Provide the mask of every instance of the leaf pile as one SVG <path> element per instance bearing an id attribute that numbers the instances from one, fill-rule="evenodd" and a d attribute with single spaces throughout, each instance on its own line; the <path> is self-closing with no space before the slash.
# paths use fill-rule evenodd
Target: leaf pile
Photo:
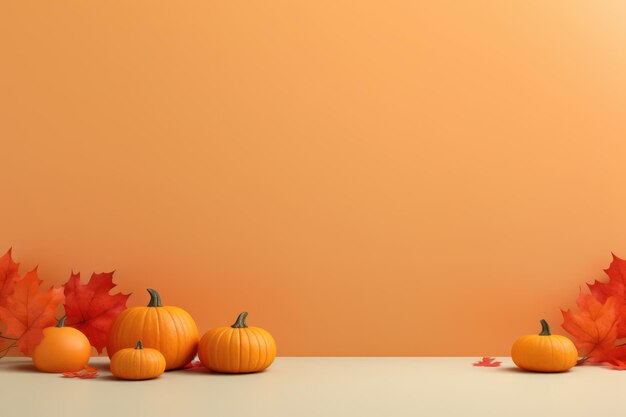
<path id="1" fill-rule="evenodd" d="M 108 294 L 115 286 L 113 282 L 113 272 L 109 273 L 93 274 L 88 284 L 80 284 L 80 274 L 72 273 L 67 283 L 60 288 L 41 289 L 42 280 L 38 276 L 37 267 L 20 277 L 19 272 L 19 264 L 13 261 L 11 249 L 0 258 L 0 322 L 5 329 L 0 336 L 0 357 L 5 356 L 11 348 L 18 347 L 23 354 L 30 355 L 43 337 L 43 329 L 56 323 L 55 315 L 59 306 L 63 305 L 67 317 L 66 325 L 77 328 L 85 334 L 92 345 L 100 352 L 105 347 L 107 335 L 117 315 L 126 308 L 126 302 L 130 294 Z"/>
<path id="2" fill-rule="evenodd" d="M 606 363 L 610 369 L 626 369 L 626 350 L 620 339 L 626 338 L 626 261 L 613 255 L 613 259 L 608 269 L 603 271 L 609 276 L 608 282 L 601 282 L 596 280 L 593 284 L 587 284 L 592 294 L 585 294 L 581 291 L 577 301 L 578 312 L 562 310 L 564 320 L 562 327 L 572 335 L 575 345 L 583 357 L 578 363 Z"/>

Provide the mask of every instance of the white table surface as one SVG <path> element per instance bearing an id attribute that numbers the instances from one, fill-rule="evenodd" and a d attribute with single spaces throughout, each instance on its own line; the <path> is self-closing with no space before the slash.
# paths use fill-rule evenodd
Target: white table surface
<path id="1" fill-rule="evenodd" d="M 0 402 L 3 416 L 79 416 L 84 417 L 235 416 L 288 416 L 292 417 L 315 416 L 460 416 L 524 416 L 568 416 L 618 416 L 626 413 L 626 371 L 613 371 L 600 367 L 584 366 L 559 374 L 541 374 L 522 372 L 513 367 L 510 358 L 499 358 L 504 366 L 497 368 L 483 368 L 470 366 L 478 358 L 308 358 L 280 357 L 266 372 L 243 375 L 220 375 L 201 369 L 167 372 L 158 379 L 146 381 L 118 381 L 109 373 L 107 358 L 92 358 L 90 364 L 100 370 L 98 378 L 82 380 L 37 372 L 27 358 L 0 358 Z"/>

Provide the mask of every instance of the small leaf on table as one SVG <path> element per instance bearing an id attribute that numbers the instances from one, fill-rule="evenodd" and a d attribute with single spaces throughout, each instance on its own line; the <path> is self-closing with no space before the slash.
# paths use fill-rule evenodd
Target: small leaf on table
<path id="1" fill-rule="evenodd" d="M 501 366 L 501 362 L 499 361 L 495 361 L 495 358 L 491 357 L 483 357 L 480 361 L 473 363 L 473 366 L 482 367 L 497 367 Z"/>
<path id="2" fill-rule="evenodd" d="M 73 378 L 88 379 L 95 378 L 98 374 L 98 370 L 87 365 L 82 370 L 71 372 L 65 372 L 64 371 L 63 376 L 67 378 Z"/>

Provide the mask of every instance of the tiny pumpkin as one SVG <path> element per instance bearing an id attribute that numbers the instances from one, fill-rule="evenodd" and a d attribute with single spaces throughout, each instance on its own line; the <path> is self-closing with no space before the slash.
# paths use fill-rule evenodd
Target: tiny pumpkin
<path id="1" fill-rule="evenodd" d="M 213 371 L 225 373 L 248 373 L 262 371 L 272 364 L 276 355 L 276 344 L 270 333 L 259 327 L 248 327 L 246 323 L 247 312 L 242 312 L 232 326 L 221 326 L 208 331 L 202 338 L 199 344 L 198 355 L 200 360 L 203 365 Z"/>
<path id="2" fill-rule="evenodd" d="M 164 357 L 158 350 L 149 348 L 143 348 L 141 341 L 137 341 L 135 348 L 128 348 L 122 349 L 116 352 L 111 359 L 110 365 L 110 369 L 114 376 L 121 379 L 130 380 L 138 380 L 153 379 L 158 377 L 164 372 L 166 365 L 166 361 Z"/>
<path id="3" fill-rule="evenodd" d="M 540 372 L 561 372 L 566 371 L 576 365 L 578 357 L 577 349 L 571 340 L 564 336 L 558 335 L 552 335 L 548 324 L 545 320 L 541 320 L 542 331 L 537 335 L 526 335 L 519 338 L 513 345 L 511 354 L 513 362 L 520 368 L 526 370 Z"/>
<path id="4" fill-rule="evenodd" d="M 65 322 L 66 316 L 62 316 L 58 321 L 56 326 L 48 327 L 43 330 L 43 339 L 35 348 L 33 352 L 32 359 L 35 366 L 39 371 L 57 373 L 78 371 L 84 368 L 87 364 L 91 354 L 91 346 L 87 337 L 80 331 L 71 327 L 65 327 Z"/>
<path id="5" fill-rule="evenodd" d="M 198 330 L 192 317 L 183 309 L 173 306 L 163 306 L 158 291 L 149 288 L 150 301 L 147 307 L 131 307 L 123 311 L 116 319 L 110 330 L 107 343 L 107 353 L 110 359 L 121 349 L 133 347 L 137 340 L 141 340 L 144 347 L 157 349 L 166 359 L 166 370 L 177 369 L 181 368 L 190 362 L 196 355 L 198 340 Z"/>

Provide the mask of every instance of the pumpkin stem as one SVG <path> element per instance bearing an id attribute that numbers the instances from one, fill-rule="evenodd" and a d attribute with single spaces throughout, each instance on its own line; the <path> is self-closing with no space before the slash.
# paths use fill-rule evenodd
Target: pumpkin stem
<path id="1" fill-rule="evenodd" d="M 249 313 L 245 312 L 241 312 L 243 313 L 240 313 L 236 321 L 231 327 L 234 328 L 247 328 L 246 319 Z"/>
<path id="2" fill-rule="evenodd" d="M 541 333 L 538 334 L 541 336 L 549 336 L 551 335 L 549 326 L 546 320 L 542 319 L 540 322 L 542 327 L 542 329 Z"/>
<path id="3" fill-rule="evenodd" d="M 135 350 L 139 350 L 143 349 L 143 346 L 141 340 L 138 340 L 136 344 Z"/>
<path id="4" fill-rule="evenodd" d="M 162 307 L 160 296 L 158 292 L 156 290 L 148 288 L 147 290 L 150 295 L 150 301 L 148 305 L 148 307 Z"/>
<path id="5" fill-rule="evenodd" d="M 56 326 L 57 328 L 61 328 L 65 326 L 66 316 L 67 315 L 63 315 L 58 321 Z"/>

